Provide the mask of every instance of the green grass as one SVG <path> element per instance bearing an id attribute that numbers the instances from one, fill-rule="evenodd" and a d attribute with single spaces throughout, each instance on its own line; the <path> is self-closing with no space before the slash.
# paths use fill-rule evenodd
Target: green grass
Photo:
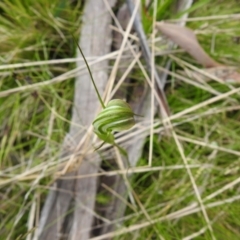
<path id="1" fill-rule="evenodd" d="M 31 190 L 32 184 L 35 178 L 18 182 L 13 180 L 6 184 L 3 182 L 39 166 L 39 171 L 34 173 L 39 174 L 44 169 L 44 165 L 57 160 L 63 139 L 68 131 L 69 123 L 65 119 L 70 119 L 71 113 L 74 82 L 72 78 L 64 82 L 29 91 L 25 91 L 0 98 L 0 120 L 1 124 L 0 131 L 1 145 L 0 152 L 1 168 L 4 173 L 1 179 L 3 186 L 1 190 L 1 214 L 0 239 L 6 239 L 11 231 L 11 239 L 15 239 L 26 232 L 31 203 L 37 199 L 38 204 L 42 204 L 47 192 L 42 186 L 47 186 L 51 178 L 45 178 Z M 75 46 L 72 40 L 71 33 L 78 31 L 81 13 L 81 6 L 71 5 L 65 1 L 19 1 L 1 1 L 0 6 L 1 15 L 0 20 L 0 36 L 1 65 L 13 63 L 35 62 L 45 60 L 71 58 L 75 53 Z M 34 67 L 10 69 L 3 69 L 0 83 L 2 91 L 48 80 L 65 72 L 74 67 L 71 62 L 59 65 L 42 65 Z M 18 214 L 24 214 L 15 226 Z M 29 190 L 29 196 L 25 202 L 24 198 Z M 58 115 L 54 114 L 53 109 Z"/>
<path id="2" fill-rule="evenodd" d="M 55 171 L 63 140 L 70 126 L 71 112 L 73 106 L 74 78 L 65 81 L 7 95 L 0 98 L 0 162 L 1 166 L 0 187 L 0 239 L 24 239 L 27 232 L 27 222 L 34 202 L 41 208 L 47 194 L 47 188 L 52 181 L 52 176 Z M 240 112 L 230 108 L 238 106 L 240 95 L 235 94 L 221 100 L 173 120 L 171 124 L 176 124 L 174 129 L 182 145 L 188 164 L 199 164 L 200 167 L 190 169 L 199 191 L 209 218 L 213 222 L 212 227 L 216 239 L 240 239 L 239 201 L 232 201 L 240 195 L 239 183 L 228 187 L 211 198 L 207 197 L 237 180 L 240 172 Z M 0 59 L 1 65 L 71 58 L 75 56 L 76 46 L 72 40 L 71 33 L 77 34 L 80 26 L 82 6 L 76 2 L 53 0 L 28 1 L 14 0 L 0 2 Z M 164 136 L 159 140 L 160 123 L 156 128 L 156 133 L 153 139 L 153 166 L 172 167 L 161 171 L 151 171 L 133 174 L 131 185 L 152 220 L 165 217 L 198 201 L 175 140 L 170 136 Z M 191 17 L 207 17 L 201 21 L 190 21 L 187 26 L 199 31 L 198 38 L 204 49 L 216 60 L 222 63 L 236 66 L 240 65 L 240 46 L 232 39 L 240 35 L 239 19 L 226 19 L 208 20 L 208 16 L 240 13 L 238 1 L 200 0 L 195 2 L 189 11 Z M 159 234 L 166 239 L 181 239 L 198 231 L 206 226 L 206 222 L 201 211 L 184 216 L 176 215 L 171 219 L 162 220 L 152 225 L 138 207 L 139 214 L 135 214 L 131 208 L 127 208 L 125 226 L 136 226 L 145 222 L 149 225 L 116 237 L 116 239 L 160 239 Z M 70 62 L 62 64 L 53 64 L 16 68 L 7 68 L 0 71 L 0 93 L 7 90 L 49 80 L 72 69 L 75 64 Z M 168 79 L 173 81 L 167 85 L 166 90 L 168 101 L 173 114 L 180 112 L 213 97 L 211 93 L 173 78 Z M 157 20 L 180 17 L 181 14 L 174 15 L 170 10 L 174 1 L 167 0 L 158 5 Z M 147 165 L 150 139 L 146 139 L 143 153 L 138 165 L 143 166 Z M 148 11 L 149 17 L 142 11 L 145 31 L 151 31 L 151 15 L 154 10 L 150 8 Z M 222 93 L 230 91 L 229 87 L 215 82 L 210 82 L 209 86 Z M 185 52 L 174 55 L 191 64 L 198 66 L 196 62 Z M 213 239 L 208 229 L 194 239 Z M 175 61 L 171 71 L 175 72 L 182 68 Z M 108 199 L 104 196 L 99 195 L 97 201 L 107 203 Z M 215 33 L 215 48 L 211 51 L 211 42 Z M 34 185 L 35 179 L 45 173 L 38 183 Z M 136 71 L 135 78 L 142 78 L 140 71 Z M 211 144 L 221 147 L 216 151 Z M 208 146 L 200 145 L 207 142 Z M 220 204 L 214 207 L 210 204 Z M 232 202 L 224 203 L 227 199 Z M 217 113 L 212 109 L 219 109 Z M 181 169 L 174 169 L 178 165 Z M 204 167 L 207 163 L 210 167 Z M 227 150 L 236 151 L 231 153 Z"/>

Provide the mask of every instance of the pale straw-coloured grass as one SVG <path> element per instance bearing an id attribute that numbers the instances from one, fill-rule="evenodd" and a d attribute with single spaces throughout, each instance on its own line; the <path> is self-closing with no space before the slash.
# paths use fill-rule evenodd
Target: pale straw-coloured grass
<path id="1" fill-rule="evenodd" d="M 111 71 L 105 97 L 108 101 L 113 96 L 132 70 L 138 71 L 152 90 L 151 101 L 152 117 L 150 122 L 145 122 L 140 119 L 132 131 L 124 133 L 118 133 L 116 142 L 123 146 L 134 137 L 149 132 L 149 144 L 145 149 L 138 167 L 125 168 L 118 152 L 111 153 L 117 155 L 119 170 L 101 171 L 96 174 L 89 174 L 73 177 L 78 179 L 100 176 L 107 176 L 122 175 L 128 188 L 131 202 L 124 198 L 107 186 L 103 186 L 106 190 L 125 203 L 128 207 L 126 214 L 123 218 L 110 221 L 101 216 L 95 211 L 89 209 L 95 216 L 107 224 L 116 223 L 119 229 L 101 236 L 91 238 L 96 240 L 117 236 L 122 239 L 141 234 L 161 236 L 162 239 L 169 239 L 169 231 L 166 222 L 173 226 L 178 233 L 179 239 L 192 239 L 202 235 L 208 239 L 219 239 L 218 230 L 214 227 L 222 225 L 223 231 L 232 231 L 224 227 L 226 223 L 231 224 L 231 213 L 238 208 L 234 204 L 240 200 L 239 189 L 240 177 L 233 170 L 239 166 L 240 149 L 235 142 L 239 139 L 233 132 L 238 131 L 239 107 L 237 100 L 240 90 L 238 86 L 224 85 L 220 77 L 210 76 L 204 71 L 171 52 L 169 56 L 177 65 L 209 76 L 215 84 L 197 82 L 181 75 L 173 69 L 164 69 L 162 65 L 152 58 L 152 66 L 156 65 L 160 69 L 167 72 L 172 78 L 177 79 L 176 87 L 169 94 L 175 94 L 174 101 L 169 103 L 173 115 L 154 119 L 154 103 L 162 104 L 154 89 L 154 78 L 148 75 L 144 65 L 140 60 L 140 54 L 135 46 L 130 46 L 128 38 L 139 40 L 130 34 L 131 26 L 125 31 L 117 25 L 119 32 L 123 33 L 124 41 L 120 50 L 101 57 L 88 58 L 90 66 L 106 59 L 115 61 Z M 59 91 L 58 84 L 68 84 L 68 80 L 80 74 L 86 74 L 84 64 L 80 69 L 75 68 L 50 79 L 39 82 L 16 87 L 9 86 L 0 91 L 0 98 L 10 100 L 14 106 L 14 95 L 23 99 L 31 94 L 33 90 L 37 91 L 42 104 L 35 106 L 44 108 L 42 119 L 47 126 L 44 132 L 37 129 L 42 127 L 35 113 L 33 122 L 26 117 L 29 121 L 28 126 L 37 126 L 22 129 L 17 124 L 17 114 L 6 116 L 6 121 L 13 125 L 20 139 L 24 139 L 24 135 L 37 140 L 30 147 L 37 147 L 27 154 L 22 143 L 13 143 L 17 138 L 14 132 L 7 134 L 1 133 L 1 146 L 9 151 L 5 153 L 2 149 L 3 167 L 1 171 L 0 184 L 4 201 L 0 204 L 3 211 L 9 211 L 14 208 L 13 213 L 5 214 L 0 229 L 6 224 L 11 225 L 11 234 L 15 235 L 15 230 L 19 223 L 25 223 L 27 230 L 21 230 L 28 240 L 36 238 L 34 234 L 39 218 L 44 190 L 53 189 L 50 185 L 59 174 L 59 169 L 74 167 L 76 157 L 85 154 L 90 154 L 95 150 L 88 145 L 70 156 L 59 157 L 63 138 L 67 132 L 67 127 L 58 135 L 59 127 L 70 124 L 70 117 L 58 106 L 62 103 L 56 99 L 49 101 L 45 99 L 44 91 Z M 17 69 L 26 70 L 41 66 L 51 66 L 77 62 L 76 58 L 65 58 L 67 59 L 37 61 L 0 65 L 0 70 L 10 72 Z M 186 22 L 232 20 L 239 19 L 239 14 L 199 17 L 189 17 Z M 115 80 L 123 52 L 127 52 L 131 63 L 121 77 L 119 82 L 115 84 Z M 187 96 L 182 96 L 183 89 L 190 86 L 191 91 L 200 91 L 208 94 L 206 99 L 191 99 Z M 84 145 L 84 141 L 92 134 L 92 128 L 79 125 L 79 131 L 85 131 L 86 135 L 78 145 L 77 149 Z M 12 109 L 12 113 L 17 113 L 28 106 L 24 101 Z M 52 22 L 60 36 L 64 36 L 60 26 L 51 15 Z M 13 163 L 9 160 L 16 151 L 21 159 L 18 163 Z M 154 33 L 150 43 L 153 50 L 156 42 Z M 4 121 L 4 102 L 1 106 L 1 120 Z M 109 145 L 105 144 L 102 149 L 104 154 L 108 149 Z M 188 223 L 194 218 L 198 219 L 198 223 Z M 69 179 L 74 178 L 60 175 L 61 179 Z M 161 141 L 156 140 L 159 134 L 163 135 Z M 126 177 L 130 174 L 134 177 L 131 181 Z M 187 124 L 191 124 L 188 130 L 183 128 Z M 163 224 L 165 231 L 159 227 L 159 223 Z M 230 174 L 224 174 L 229 166 Z M 225 133 L 222 140 L 221 135 L 226 130 L 230 132 Z M 178 98 L 181 102 L 182 108 L 177 103 Z M 216 125 L 211 129 L 213 119 Z M 63 89 L 63 97 L 68 95 Z M 226 116 L 236 112 L 236 120 L 234 115 Z M 229 223 L 223 216 L 229 217 Z M 18 190 L 23 197 L 18 197 Z M 100 142 L 96 138 L 94 144 Z M 218 87 L 223 84 L 225 89 Z M 232 123 L 224 122 L 231 119 Z M 156 0 L 154 9 L 156 15 Z M 238 233 L 233 223 L 233 229 Z M 8 197 L 11 190 L 13 195 Z M 138 187 L 139 182 L 144 185 Z M 209 230 L 211 235 L 206 234 Z M 217 83 L 219 86 L 215 89 Z"/>

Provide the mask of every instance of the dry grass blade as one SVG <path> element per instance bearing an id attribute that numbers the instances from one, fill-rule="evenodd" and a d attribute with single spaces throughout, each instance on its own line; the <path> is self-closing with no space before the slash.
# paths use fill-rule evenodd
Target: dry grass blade
<path id="1" fill-rule="evenodd" d="M 192 214 L 197 213 L 201 211 L 201 208 L 196 206 L 195 203 L 175 212 L 169 214 L 158 219 L 155 219 L 151 222 L 145 222 L 138 224 L 129 226 L 128 228 L 123 228 L 118 230 L 114 232 L 107 233 L 107 234 L 96 237 L 90 238 L 90 240 L 100 240 L 112 238 L 120 235 L 139 230 L 146 227 L 156 223 L 168 220 L 179 219 Z M 217 206 L 223 205 L 227 203 L 231 203 L 235 201 L 239 201 L 240 197 L 239 195 L 232 198 L 225 199 L 225 201 L 219 201 L 211 203 L 206 205 L 206 208 L 213 208 Z"/>
<path id="2" fill-rule="evenodd" d="M 181 71 L 181 73 L 197 80 L 200 80 L 209 81 L 213 79 L 209 76 L 214 76 L 217 78 L 221 79 L 226 82 L 229 83 L 240 83 L 240 72 L 239 74 L 236 70 L 236 68 L 225 66 L 218 66 L 220 67 L 216 67 L 204 69 L 203 70 L 206 74 L 207 75 L 202 74 L 202 73 L 190 70 Z"/>
<path id="3" fill-rule="evenodd" d="M 162 32 L 162 34 L 169 38 L 172 41 L 178 45 L 186 51 L 195 59 L 202 65 L 208 68 L 209 67 L 214 67 L 221 66 L 221 64 L 212 59 L 203 49 L 199 43 L 194 33 L 191 29 L 184 27 L 178 25 L 161 22 L 160 22 L 156 24 L 156 28 Z"/>

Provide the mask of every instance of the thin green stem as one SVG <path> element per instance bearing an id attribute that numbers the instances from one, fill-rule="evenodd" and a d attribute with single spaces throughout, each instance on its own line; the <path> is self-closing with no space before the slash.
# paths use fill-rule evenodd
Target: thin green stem
<path id="1" fill-rule="evenodd" d="M 96 92 L 99 100 L 101 104 L 102 108 L 106 108 L 105 107 L 104 103 L 99 93 L 96 85 L 91 72 L 90 68 L 84 55 L 82 51 L 80 46 L 74 36 L 73 37 L 73 38 L 75 41 L 82 56 L 89 72 L 91 79 L 92 82 Z"/>

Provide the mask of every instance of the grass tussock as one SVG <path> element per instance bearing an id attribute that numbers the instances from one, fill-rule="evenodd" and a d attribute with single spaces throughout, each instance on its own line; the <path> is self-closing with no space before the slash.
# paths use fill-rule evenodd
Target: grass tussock
<path id="1" fill-rule="evenodd" d="M 0 162 L 1 166 L 0 179 L 0 239 L 25 239 L 29 232 L 34 232 L 37 225 L 41 208 L 59 162 L 59 156 L 64 138 L 69 129 L 74 90 L 74 79 L 72 75 L 65 80 L 52 84 L 51 80 L 58 76 L 67 72 L 74 68 L 73 59 L 76 47 L 73 43 L 71 33 L 78 32 L 81 21 L 81 4 L 76 1 L 43 0 L 37 1 L 3 0 L 0 4 L 0 63 Z M 159 134 L 162 129 L 162 124 L 158 119 L 154 130 L 153 145 L 153 167 L 161 167 L 161 170 L 150 170 L 133 174 L 131 184 L 149 217 L 139 208 L 134 212 L 130 207 L 126 210 L 124 226 L 134 227 L 135 231 L 127 232 L 115 239 L 161 239 L 194 239 L 240 239 L 239 203 L 240 197 L 239 179 L 240 163 L 240 129 L 239 92 L 225 96 L 225 94 L 240 86 L 221 84 L 215 81 L 204 83 L 204 89 L 192 84 L 195 80 L 191 78 L 189 84 L 174 77 L 169 77 L 166 89 L 168 101 L 173 115 L 171 122 L 174 127 L 175 137 L 163 135 L 159 141 Z M 240 13 L 238 1 L 200 0 L 194 3 L 189 11 L 189 21 L 186 25 L 195 30 L 200 43 L 213 58 L 227 66 L 240 66 L 239 29 L 239 19 L 229 16 Z M 176 53 L 170 70 L 175 73 L 188 67 L 185 63 L 201 68 L 187 53 Z M 182 15 L 166 13 L 166 9 L 172 9 L 173 0 L 159 4 L 157 11 L 157 20 L 169 18 L 176 19 Z M 151 6 L 142 12 L 145 31 L 150 31 L 153 10 Z M 144 166 L 148 165 L 149 139 L 147 139 L 142 156 L 137 165 Z M 68 60 L 60 64 L 40 64 L 41 61 L 63 60 Z M 29 84 L 50 81 L 44 86 L 29 88 Z M 163 65 L 171 56 L 156 59 L 157 64 Z M 16 67 L 16 63 L 31 63 L 26 67 Z M 142 78 L 140 70 L 136 70 L 135 79 Z M 218 97 L 220 99 L 209 104 L 207 100 Z M 15 93 L 7 92 L 12 89 L 16 89 Z M 215 89 L 219 95 L 210 90 Z M 195 209 L 190 207 L 199 204 Z M 203 106 L 197 107 L 204 102 Z"/>

